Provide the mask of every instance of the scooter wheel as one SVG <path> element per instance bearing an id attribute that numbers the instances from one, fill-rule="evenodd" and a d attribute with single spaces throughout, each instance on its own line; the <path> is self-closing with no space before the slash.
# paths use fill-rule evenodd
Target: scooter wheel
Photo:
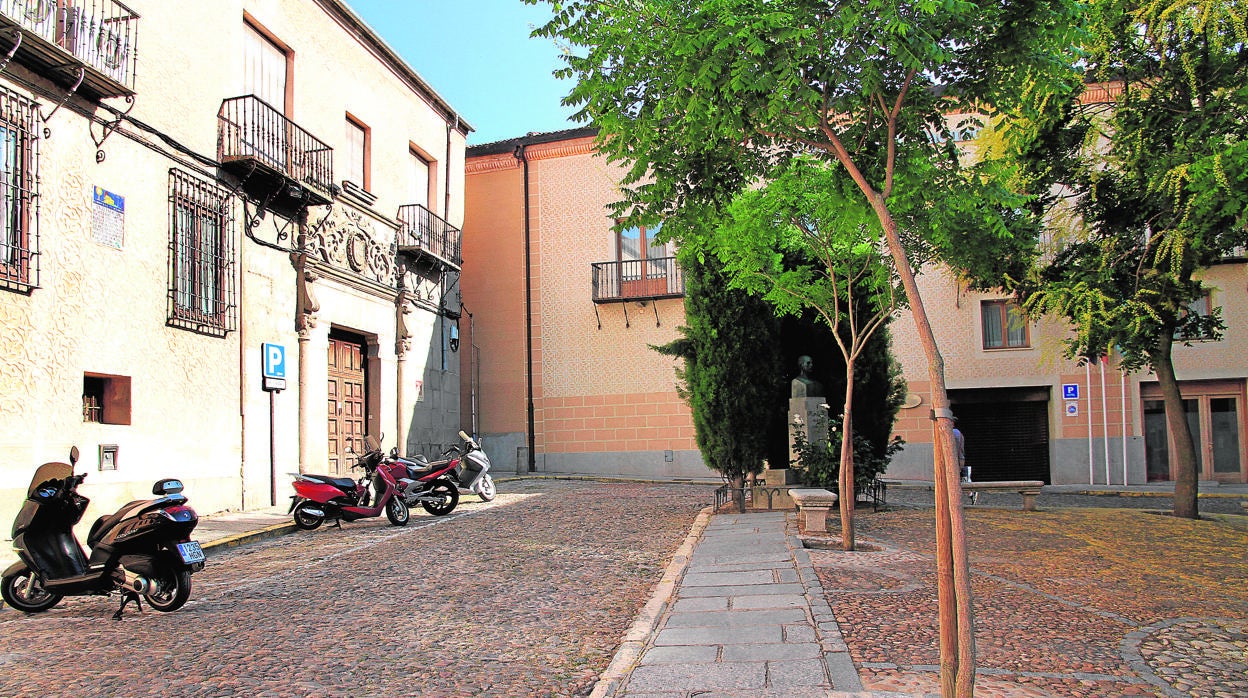
<path id="1" fill-rule="evenodd" d="M 297 505 L 293 512 L 293 519 L 295 524 L 299 529 L 306 530 L 313 530 L 321 526 L 325 520 L 324 514 L 314 514 L 307 510 L 317 508 L 317 504 L 309 501 L 304 501 Z"/>
<path id="2" fill-rule="evenodd" d="M 410 519 L 410 510 L 404 501 L 397 496 L 393 496 L 387 504 L 386 509 L 386 514 L 390 523 L 395 526 L 406 526 Z"/>
<path id="3" fill-rule="evenodd" d="M 183 606 L 189 598 L 191 593 L 191 575 L 190 571 L 167 568 L 162 570 L 150 580 L 153 587 L 144 595 L 150 606 L 158 611 L 165 612 L 175 611 Z"/>
<path id="4" fill-rule="evenodd" d="M 52 593 L 43 589 L 37 578 L 27 567 L 24 566 L 12 574 L 6 575 L 0 580 L 0 594 L 5 602 L 14 609 L 28 613 L 34 613 L 46 611 L 56 605 L 64 596 Z"/>
<path id="5" fill-rule="evenodd" d="M 491 501 L 496 497 L 497 491 L 494 482 L 488 474 L 484 474 L 478 483 L 476 492 L 480 499 L 487 502 Z"/>

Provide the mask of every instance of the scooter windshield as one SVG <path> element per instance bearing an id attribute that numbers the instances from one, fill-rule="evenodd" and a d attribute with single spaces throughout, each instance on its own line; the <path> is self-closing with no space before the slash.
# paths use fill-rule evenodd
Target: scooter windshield
<path id="1" fill-rule="evenodd" d="M 34 494 L 39 485 L 50 480 L 63 480 L 73 475 L 73 467 L 71 464 L 59 462 L 48 462 L 38 467 L 34 474 L 27 492 L 28 497 Z"/>

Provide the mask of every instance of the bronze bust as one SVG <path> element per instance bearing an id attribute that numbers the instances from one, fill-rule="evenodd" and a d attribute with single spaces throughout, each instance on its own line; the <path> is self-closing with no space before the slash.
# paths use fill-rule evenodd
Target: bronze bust
<path id="1" fill-rule="evenodd" d="M 792 380 L 791 387 L 791 398 L 824 397 L 823 385 L 812 377 L 813 363 L 811 356 L 803 355 L 798 358 L 799 375 Z"/>

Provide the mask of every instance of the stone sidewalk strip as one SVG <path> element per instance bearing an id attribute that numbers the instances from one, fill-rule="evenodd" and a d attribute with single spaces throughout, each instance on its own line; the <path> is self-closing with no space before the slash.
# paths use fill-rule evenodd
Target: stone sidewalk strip
<path id="1" fill-rule="evenodd" d="M 788 534 L 785 512 L 712 515 L 705 509 L 667 571 L 661 613 L 645 620 L 644 627 L 634 626 L 634 634 L 649 636 L 630 648 L 628 640 L 591 695 L 603 698 L 629 696 L 634 698 L 695 695 L 746 696 L 825 696 L 861 694 L 863 688 L 806 552 L 797 538 Z"/>

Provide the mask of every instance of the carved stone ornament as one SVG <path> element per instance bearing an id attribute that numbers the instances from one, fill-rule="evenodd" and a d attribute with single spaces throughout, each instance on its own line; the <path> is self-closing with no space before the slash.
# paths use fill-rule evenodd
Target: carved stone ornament
<path id="1" fill-rule="evenodd" d="M 303 339 L 311 329 L 316 327 L 317 321 L 316 315 L 320 307 L 313 291 L 313 283 L 319 279 L 318 275 L 306 268 L 307 256 L 303 255 L 291 254 L 291 261 L 296 270 L 297 302 L 295 321 L 296 330 Z"/>
<path id="2" fill-rule="evenodd" d="M 400 291 L 396 297 L 396 354 L 400 357 L 404 356 L 411 346 L 412 333 L 408 326 L 405 316 L 411 314 L 413 310 L 406 291 Z"/>
<path id="3" fill-rule="evenodd" d="M 390 286 L 397 286 L 397 271 L 392 244 L 378 240 L 373 221 L 356 210 L 338 206 L 317 222 L 306 238 L 305 251 L 320 260 L 368 279 Z"/>

